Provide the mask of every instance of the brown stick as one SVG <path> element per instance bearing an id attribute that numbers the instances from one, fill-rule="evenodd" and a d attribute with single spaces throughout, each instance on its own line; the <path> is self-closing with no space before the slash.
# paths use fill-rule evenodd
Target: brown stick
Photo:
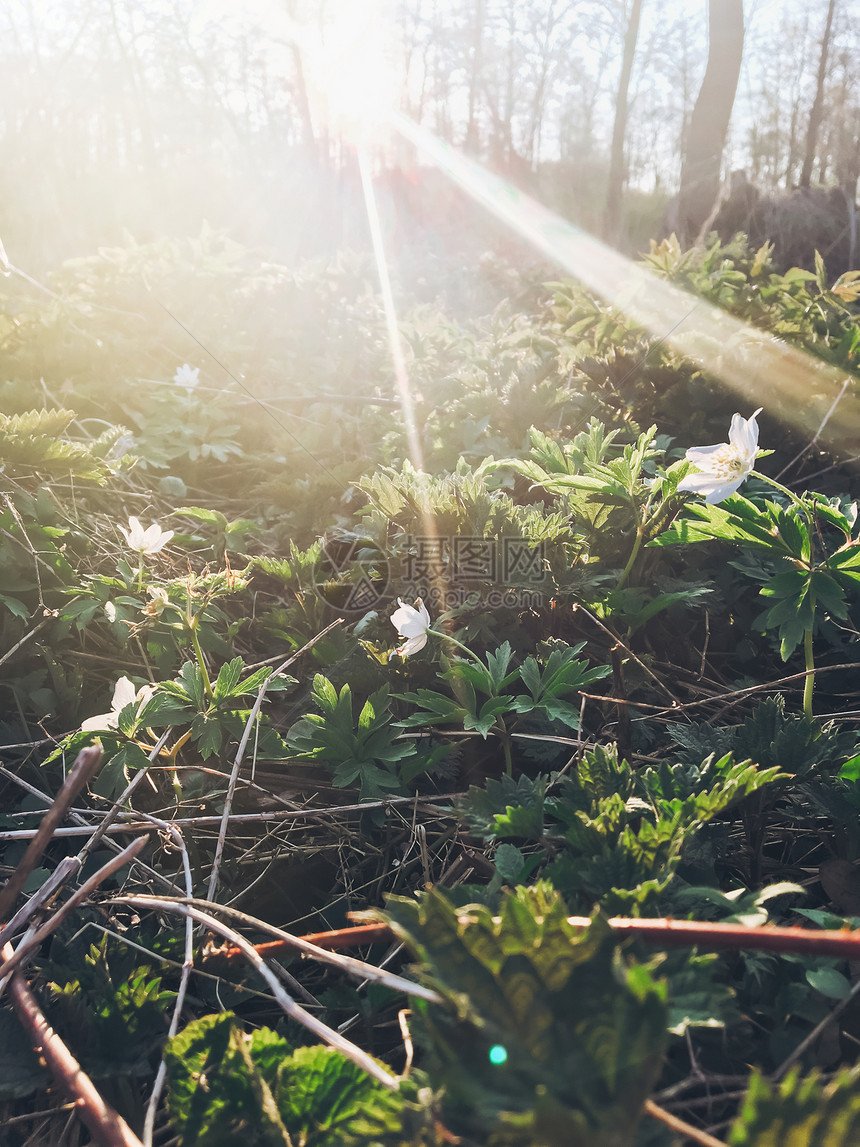
<path id="1" fill-rule="evenodd" d="M 697 1128 L 667 1111 L 650 1100 L 645 1100 L 644 1111 L 667 1126 L 704 1147 L 726 1147 L 725 1142 L 715 1138 L 708 1133 Z"/>
<path id="2" fill-rule="evenodd" d="M 139 837 L 133 842 L 99 869 L 67 900 L 56 911 L 33 935 L 22 941 L 0 965 L 0 979 L 6 976 L 40 946 L 44 939 L 54 931 L 67 916 L 99 886 L 105 879 L 127 863 L 133 860 L 148 842 L 148 837 Z"/>
<path id="3" fill-rule="evenodd" d="M 50 1026 L 23 976 L 16 972 L 10 978 L 9 993 L 14 1009 L 36 1052 L 45 1063 L 60 1088 L 74 1103 L 79 1116 L 89 1130 L 99 1147 L 143 1147 L 141 1142 L 124 1121 L 103 1099 L 62 1040 Z M 0 952 L 7 960 L 15 951 L 7 943 Z"/>
<path id="4" fill-rule="evenodd" d="M 860 960 L 860 930 L 829 930 L 815 931 L 798 927 L 773 927 L 751 928 L 743 925 L 663 919 L 613 918 L 607 923 L 618 933 L 638 938 L 650 945 L 663 948 L 676 947 L 696 947 L 709 951 L 732 950 L 763 950 Z M 299 937 L 321 948 L 335 950 L 394 939 L 388 926 L 382 923 L 372 923 Z M 286 946 L 283 941 L 271 941 L 254 946 L 257 952 L 265 956 L 283 951 Z M 570 917 L 567 922 L 578 927 L 587 927 L 590 921 L 588 917 Z M 238 951 L 227 949 L 217 953 L 220 958 L 237 958 Z"/>
<path id="5" fill-rule="evenodd" d="M 0 923 L 7 917 L 27 878 L 37 865 L 55 830 L 64 817 L 79 792 L 95 773 L 101 761 L 102 749 L 97 745 L 81 750 L 61 789 L 43 818 L 35 836 L 7 882 L 0 892 Z"/>

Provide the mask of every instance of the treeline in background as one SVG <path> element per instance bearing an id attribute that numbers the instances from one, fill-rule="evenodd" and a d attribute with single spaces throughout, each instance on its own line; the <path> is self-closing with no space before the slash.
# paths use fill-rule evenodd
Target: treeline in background
<path id="1" fill-rule="evenodd" d="M 854 205 L 860 160 L 860 14 L 856 0 L 701 0 L 393 0 L 361 6 L 363 33 L 383 40 L 400 109 L 443 140 L 462 149 L 572 220 L 631 252 L 674 230 L 686 243 L 713 224 L 725 238 L 739 229 L 783 243 L 786 263 L 810 261 L 817 246 L 835 274 L 852 264 L 856 249 Z M 15 265 L 35 272 L 102 245 L 198 232 L 202 219 L 244 243 L 287 261 L 366 243 L 366 226 L 352 144 L 327 116 L 317 88 L 326 84 L 300 43 L 283 34 L 279 20 L 288 16 L 325 53 L 351 5 L 344 0 L 278 0 L 246 9 L 196 0 L 3 0 L 0 4 L 0 234 Z M 384 220 L 396 247 L 417 246 L 427 265 L 476 231 L 471 209 L 405 145 L 380 137 L 373 148 Z M 721 186 L 730 203 L 719 219 L 712 210 Z"/>

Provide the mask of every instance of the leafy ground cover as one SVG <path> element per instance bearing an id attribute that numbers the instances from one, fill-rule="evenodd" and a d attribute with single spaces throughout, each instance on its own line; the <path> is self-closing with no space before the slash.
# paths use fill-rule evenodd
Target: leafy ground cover
<path id="1" fill-rule="evenodd" d="M 0 909 L 6 994 L 0 1005 L 0 1119 L 6 1144 L 166 1143 L 562 1145 L 853 1144 L 860 1124 L 857 1094 L 860 753 L 855 694 L 860 551 L 853 465 L 794 427 L 790 401 L 774 387 L 747 410 L 710 370 L 575 286 L 482 262 L 474 294 L 498 288 L 497 309 L 467 322 L 400 291 L 400 325 L 418 429 L 410 450 L 371 264 L 345 252 L 334 265 L 264 266 L 218 233 L 113 250 L 61 267 L 46 291 L 22 295 L 17 280 L 0 281 L 0 607 L 3 728 Z M 855 399 L 857 273 L 829 283 L 825 267 L 779 275 L 741 240 L 691 253 L 668 241 L 646 257 L 650 269 L 810 356 L 810 388 L 819 387 L 816 360 L 845 373 L 839 400 Z M 44 1015 L 109 1109 L 81 1099 L 58 1048 L 33 1034 Z"/>

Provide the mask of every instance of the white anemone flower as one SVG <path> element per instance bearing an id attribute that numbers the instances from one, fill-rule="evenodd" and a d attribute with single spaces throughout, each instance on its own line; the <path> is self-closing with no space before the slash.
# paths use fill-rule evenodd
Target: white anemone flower
<path id="1" fill-rule="evenodd" d="M 200 368 L 192 368 L 187 362 L 178 368 L 173 378 L 173 382 L 177 385 L 183 387 L 190 392 L 199 385 L 199 380 Z"/>
<path id="2" fill-rule="evenodd" d="M 141 704 L 148 700 L 155 691 L 155 685 L 145 685 L 137 691 L 131 679 L 123 675 L 116 683 L 109 713 L 97 715 L 86 719 L 81 726 L 81 730 L 85 732 L 95 732 L 116 730 L 118 726 L 119 715 L 125 707 L 133 703 Z"/>
<path id="3" fill-rule="evenodd" d="M 402 599 L 398 598 L 399 607 L 392 615 L 390 620 L 405 641 L 395 652 L 402 657 L 406 657 L 419 651 L 427 644 L 427 632 L 431 623 L 430 616 L 422 599 L 416 599 L 417 608 L 403 603 Z"/>
<path id="4" fill-rule="evenodd" d="M 144 529 L 137 517 L 130 517 L 128 530 L 121 526 L 118 527 L 124 536 L 130 549 L 142 555 L 152 556 L 160 552 L 163 547 L 169 542 L 174 535 L 174 531 L 162 531 L 159 525 L 155 523 Z"/>
<path id="5" fill-rule="evenodd" d="M 706 503 L 717 504 L 735 493 L 753 470 L 758 450 L 759 427 L 756 420 L 763 408 L 758 408 L 749 419 L 744 419 L 738 412 L 733 415 L 729 435 L 729 442 L 703 447 L 692 447 L 686 451 L 686 459 L 695 465 L 697 470 L 680 481 L 677 489 L 703 495 Z"/>

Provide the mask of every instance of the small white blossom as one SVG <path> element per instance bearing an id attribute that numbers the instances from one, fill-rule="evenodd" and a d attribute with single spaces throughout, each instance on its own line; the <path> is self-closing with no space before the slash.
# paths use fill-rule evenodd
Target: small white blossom
<path id="1" fill-rule="evenodd" d="M 397 648 L 396 652 L 403 658 L 418 652 L 427 644 L 427 632 L 431 623 L 428 611 L 422 599 L 417 599 L 416 604 L 418 608 L 403 603 L 402 599 L 398 598 L 399 607 L 393 614 L 390 619 L 401 637 L 405 639 L 404 644 Z"/>
<path id="2" fill-rule="evenodd" d="M 703 447 L 692 447 L 686 451 L 686 459 L 695 465 L 697 470 L 680 481 L 677 489 L 703 495 L 706 503 L 717 504 L 736 492 L 754 468 L 758 447 L 759 428 L 756 419 L 762 408 L 758 408 L 749 419 L 743 419 L 739 413 L 734 413 L 729 433 L 729 442 Z"/>
<path id="3" fill-rule="evenodd" d="M 121 526 L 118 527 L 124 536 L 130 549 L 143 555 L 151 556 L 157 554 L 171 539 L 174 535 L 174 531 L 162 531 L 158 524 L 154 523 L 145 530 L 136 517 L 130 517 L 128 530 Z"/>
<path id="4" fill-rule="evenodd" d="M 138 703 L 138 708 L 150 698 L 156 689 L 154 685 L 146 685 L 137 690 L 131 680 L 124 675 L 116 683 L 109 713 L 97 715 L 86 719 L 81 726 L 81 730 L 85 732 L 94 732 L 116 730 L 118 726 L 119 715 L 125 707 L 133 703 Z"/>
<path id="5" fill-rule="evenodd" d="M 143 609 L 143 613 L 148 617 L 153 618 L 159 617 L 163 611 L 169 604 L 169 598 L 165 588 L 157 586 L 147 586 L 147 593 L 151 600 L 146 605 Z"/>
<path id="6" fill-rule="evenodd" d="M 193 368 L 187 363 L 178 368 L 173 378 L 173 382 L 177 385 L 183 387 L 189 391 L 193 390 L 199 383 L 199 376 L 200 372 L 199 368 Z"/>

